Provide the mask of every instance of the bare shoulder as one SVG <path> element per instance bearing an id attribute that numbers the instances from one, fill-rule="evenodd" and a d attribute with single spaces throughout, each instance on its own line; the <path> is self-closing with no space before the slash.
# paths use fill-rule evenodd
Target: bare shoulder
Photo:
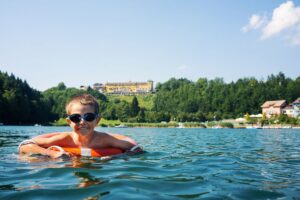
<path id="1" fill-rule="evenodd" d="M 114 135 L 110 135 L 109 133 L 105 133 L 97 132 L 96 131 L 97 139 L 93 141 L 96 141 L 98 145 L 105 148 L 106 147 L 120 148 L 118 149 L 129 150 L 131 147 L 132 149 L 133 144 L 130 143 L 130 142 L 114 137 Z"/>
<path id="2" fill-rule="evenodd" d="M 109 134 L 108 133 L 95 131 L 95 138 L 98 139 L 102 139 L 103 140 L 111 138 L 112 136 Z"/>
<path id="3" fill-rule="evenodd" d="M 95 146 L 103 148 L 111 146 L 110 144 L 111 144 L 114 139 L 114 137 L 107 133 L 103 132 L 95 132 L 94 135 L 93 140 L 91 144 L 91 146 Z"/>

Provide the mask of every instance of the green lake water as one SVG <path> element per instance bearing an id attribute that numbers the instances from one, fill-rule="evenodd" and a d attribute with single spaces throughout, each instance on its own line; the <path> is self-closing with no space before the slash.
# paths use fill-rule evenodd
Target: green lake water
<path id="1" fill-rule="evenodd" d="M 67 127 L 42 127 L 0 126 L 0 199 L 26 199 L 30 200 L 51 199 L 69 200 L 80 199 L 300 199 L 300 130 L 292 129 L 271 129 L 267 130 L 261 129 L 216 129 L 128 128 L 119 129 L 115 128 L 96 128 L 101 131 L 125 134 L 133 138 L 143 146 L 148 153 L 106 161 L 102 161 L 98 158 L 83 158 L 59 159 L 55 160 L 43 157 L 19 157 L 17 153 L 17 146 L 23 140 L 44 133 L 71 130 Z"/>

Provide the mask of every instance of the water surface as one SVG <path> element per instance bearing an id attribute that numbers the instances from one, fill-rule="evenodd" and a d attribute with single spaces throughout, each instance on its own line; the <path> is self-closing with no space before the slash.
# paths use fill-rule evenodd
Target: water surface
<path id="1" fill-rule="evenodd" d="M 207 129 L 131 128 L 121 129 L 97 128 L 102 131 L 125 134 L 135 139 L 147 150 L 145 154 L 105 161 L 95 158 L 51 159 L 43 157 L 24 158 L 17 155 L 16 151 L 18 143 L 25 139 L 44 133 L 71 130 L 67 127 L 36 127 L 0 126 L 0 199 L 126 199 L 300 199 L 300 130 L 287 129 L 269 130 Z"/>

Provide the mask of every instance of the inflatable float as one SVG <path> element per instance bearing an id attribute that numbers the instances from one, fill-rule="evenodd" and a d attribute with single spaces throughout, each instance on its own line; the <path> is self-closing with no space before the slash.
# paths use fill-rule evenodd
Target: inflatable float
<path id="1" fill-rule="evenodd" d="M 74 156 L 83 156 L 100 157 L 111 156 L 115 155 L 119 155 L 125 153 L 125 151 L 121 149 L 117 148 L 104 148 L 96 149 L 90 148 L 70 147 L 51 146 L 47 149 L 54 150 L 64 152 L 66 152 Z M 108 134 L 120 140 L 123 140 L 129 142 L 135 146 L 131 149 L 130 150 L 132 151 L 139 147 L 137 143 L 133 139 L 123 135 L 117 134 Z M 61 133 L 48 133 L 50 134 L 45 134 L 38 136 L 37 136 L 32 139 L 37 138 L 48 138 L 52 136 L 60 134 Z"/>

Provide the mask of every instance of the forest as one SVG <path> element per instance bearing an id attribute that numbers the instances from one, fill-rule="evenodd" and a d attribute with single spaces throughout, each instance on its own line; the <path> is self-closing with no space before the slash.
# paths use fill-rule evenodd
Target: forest
<path id="1" fill-rule="evenodd" d="M 92 94 L 99 101 L 101 114 L 106 120 L 119 120 L 123 122 L 167 122 L 171 121 L 180 122 L 200 122 L 241 117 L 247 113 L 254 114 L 261 113 L 261 105 L 268 100 L 275 100 L 284 99 L 290 103 L 300 96 L 300 76 L 294 79 L 288 78 L 281 72 L 276 75 L 270 74 L 266 80 L 258 80 L 255 78 L 243 78 L 227 83 L 221 78 L 216 78 L 212 80 L 205 78 L 200 78 L 196 81 L 192 81 L 185 78 L 178 79 L 172 78 L 163 83 L 157 83 L 155 93 L 151 94 L 151 107 L 142 107 L 135 95 L 130 102 L 126 101 L 121 98 L 111 98 L 89 87 L 86 91 L 75 88 L 69 88 L 62 82 L 56 86 L 43 91 L 39 91 L 33 88 L 25 81 L 12 74 L 0 71 L 0 122 L 9 125 L 19 125 L 42 124 L 49 125 L 55 121 L 66 117 L 65 109 L 65 105 L 69 98 L 75 95 L 86 93 Z"/>

